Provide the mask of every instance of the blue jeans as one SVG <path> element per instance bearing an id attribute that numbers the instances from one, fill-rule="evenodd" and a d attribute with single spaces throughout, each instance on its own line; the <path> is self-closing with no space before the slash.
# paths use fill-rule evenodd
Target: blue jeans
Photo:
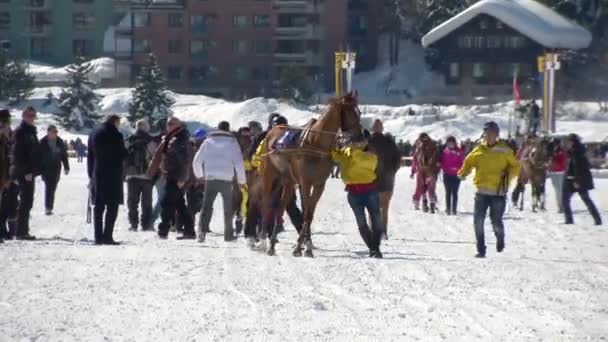
<path id="1" fill-rule="evenodd" d="M 365 243 L 370 250 L 379 250 L 381 238 L 384 228 L 380 208 L 379 193 L 375 190 L 374 190 L 364 194 L 358 194 L 348 193 L 348 202 L 355 216 L 360 233 Z M 366 208 L 370 217 L 372 228 L 368 226 L 365 212 Z"/>
<path id="2" fill-rule="evenodd" d="M 558 210 L 560 213 L 563 212 L 563 202 L 562 197 L 564 178 L 565 176 L 563 172 L 559 173 L 548 173 L 555 191 L 558 206 Z"/>
<path id="3" fill-rule="evenodd" d="M 477 193 L 475 197 L 474 218 L 474 223 L 477 246 L 477 251 L 482 254 L 485 254 L 486 250 L 485 239 L 484 224 L 488 209 L 490 210 L 490 217 L 495 235 L 498 241 L 504 240 L 504 228 L 503 217 L 506 205 L 506 198 L 503 196 L 497 196 L 481 194 Z"/>

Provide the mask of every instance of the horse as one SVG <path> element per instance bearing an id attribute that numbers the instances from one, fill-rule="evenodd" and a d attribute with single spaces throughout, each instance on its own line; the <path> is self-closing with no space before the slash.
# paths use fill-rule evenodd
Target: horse
<path id="1" fill-rule="evenodd" d="M 431 139 L 425 134 L 420 137 L 417 143 L 416 151 L 414 156 L 416 179 L 416 191 L 413 198 L 416 206 L 419 204 L 420 198 L 427 193 L 430 201 L 430 209 L 429 209 L 426 197 L 423 202 L 423 208 L 424 212 L 429 212 L 433 214 L 437 211 L 437 198 L 435 189 L 436 187 L 437 176 L 439 172 L 439 168 L 438 164 L 440 151 L 436 142 Z"/>
<path id="2" fill-rule="evenodd" d="M 303 212 L 303 226 L 292 255 L 298 257 L 302 256 L 302 248 L 304 244 L 306 257 L 314 257 L 311 233 L 311 226 L 318 201 L 323 194 L 326 182 L 333 168 L 333 162 L 331 158 L 331 151 L 336 145 L 340 130 L 342 138 L 360 139 L 363 135 L 356 95 L 350 93 L 343 97 L 330 100 L 327 111 L 316 121 L 311 121 L 306 128 L 298 128 L 279 126 L 272 129 L 267 136 L 267 142 L 262 159 L 261 172 L 262 194 L 262 216 L 263 220 L 260 249 L 265 250 L 268 255 L 274 255 L 277 231 L 273 228 L 271 233 L 268 228 L 273 226 L 270 221 L 274 221 L 273 204 L 280 191 L 280 201 L 276 215 L 282 215 L 288 202 L 294 194 L 296 185 L 299 185 Z M 295 130 L 300 132 L 294 147 L 281 150 L 274 148 L 276 142 L 290 130 Z M 266 251 L 266 239 L 270 239 L 270 245 Z"/>
<path id="3" fill-rule="evenodd" d="M 514 206 L 519 208 L 519 210 L 523 210 L 523 206 L 525 189 L 525 185 L 530 182 L 532 189 L 532 211 L 545 210 L 545 186 L 547 175 L 547 171 L 550 165 L 551 156 L 548 150 L 548 142 L 544 139 L 537 141 L 531 140 L 523 147 L 524 151 L 522 153 L 520 162 L 522 167 L 517 181 L 517 185 L 512 195 L 512 199 Z"/>

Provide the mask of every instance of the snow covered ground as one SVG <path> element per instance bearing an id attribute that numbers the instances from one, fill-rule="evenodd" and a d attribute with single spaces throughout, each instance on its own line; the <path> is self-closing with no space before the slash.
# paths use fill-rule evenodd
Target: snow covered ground
<path id="1" fill-rule="evenodd" d="M 598 341 L 608 339 L 608 233 L 605 226 L 595 227 L 578 199 L 574 200 L 576 226 L 562 226 L 563 217 L 555 213 L 553 190 L 548 186 L 549 212 L 541 213 L 511 211 L 506 214 L 507 248 L 503 254 L 494 253 L 494 239 L 488 226 L 488 259 L 473 259 L 475 249 L 472 225 L 472 184 L 464 183 L 461 193 L 460 216 L 428 215 L 411 210 L 410 197 L 414 187 L 406 169 L 400 171 L 390 219 L 390 240 L 383 245 L 385 260 L 370 260 L 357 231 L 340 182 L 330 179 L 314 223 L 316 259 L 294 259 L 290 254 L 295 235 L 291 226 L 281 237 L 276 258 L 247 250 L 242 239 L 232 243 L 223 243 L 219 201 L 212 222 L 213 233 L 205 244 L 188 241 L 158 241 L 153 233 L 129 233 L 125 208 L 121 208 L 115 236 L 124 243 L 116 248 L 91 246 L 92 228 L 85 223 L 86 179 L 85 166 L 72 160 L 73 173 L 62 178 L 57 195 L 56 216 L 43 216 L 43 187 L 38 182 L 31 232 L 41 238 L 35 242 L 10 241 L 0 246 L 0 288 L 0 341 L 153 341 L 517 341 Z M 592 195 L 608 220 L 608 180 L 599 180 Z"/>

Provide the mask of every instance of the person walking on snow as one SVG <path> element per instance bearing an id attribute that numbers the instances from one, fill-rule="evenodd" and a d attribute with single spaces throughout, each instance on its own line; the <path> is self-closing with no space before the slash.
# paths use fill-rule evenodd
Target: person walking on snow
<path id="1" fill-rule="evenodd" d="M 423 200 L 423 212 L 429 212 L 429 200 L 431 205 L 430 209 L 433 214 L 436 211 L 437 197 L 435 189 L 438 171 L 438 154 L 436 148 L 436 143 L 425 133 L 421 133 L 415 145 L 412 162 L 412 166 L 410 178 L 416 180 L 416 186 L 414 195 L 412 197 L 415 209 L 420 210 L 420 201 Z M 421 165 L 420 160 L 426 160 L 427 165 Z M 425 151 L 425 148 L 429 148 L 429 151 Z"/>
<path id="2" fill-rule="evenodd" d="M 0 211 L 3 211 L 3 207 L 6 203 L 3 203 L 4 193 L 8 190 L 12 183 L 9 177 L 10 149 L 10 139 L 11 135 L 10 118 L 11 118 L 9 110 L 3 108 L 0 112 Z M 4 238 L 9 238 L 6 236 L 7 231 L 3 220 L 0 226 L 0 243 L 4 242 Z M 1 216 L 4 213 L 0 213 Z"/>
<path id="3" fill-rule="evenodd" d="M 63 140 L 58 135 L 57 127 L 50 125 L 47 130 L 47 135 L 42 139 L 40 144 L 41 146 L 43 165 L 42 178 L 45 184 L 45 201 L 46 215 L 52 215 L 54 206 L 55 194 L 61 174 L 62 164 L 65 175 L 69 175 L 70 169 L 68 158 L 67 147 Z"/>
<path id="4" fill-rule="evenodd" d="M 125 164 L 125 168 L 127 187 L 127 197 L 128 215 L 130 226 L 129 231 L 137 231 L 141 221 L 142 231 L 150 231 L 154 228 L 149 224 L 152 216 L 152 193 L 153 187 L 152 180 L 145 174 L 154 154 L 156 145 L 149 133 L 150 127 L 146 120 L 140 120 L 136 122 L 136 129 L 135 133 L 126 139 L 127 156 Z M 140 203 L 142 212 L 140 221 L 138 214 Z"/>
<path id="5" fill-rule="evenodd" d="M 563 205 L 562 198 L 563 188 L 565 173 L 567 167 L 568 161 L 568 157 L 566 151 L 562 148 L 560 140 L 553 140 L 553 146 L 550 152 L 552 153 L 551 162 L 548 174 L 553 186 L 556 196 L 558 208 L 558 213 L 563 213 Z"/>
<path id="6" fill-rule="evenodd" d="M 369 132 L 366 132 L 366 136 L 362 142 L 356 143 L 351 146 L 332 151 L 331 155 L 333 160 L 339 165 L 341 172 L 341 177 L 346 186 L 347 196 L 348 202 L 355 216 L 359 231 L 366 245 L 370 251 L 370 257 L 377 258 L 382 258 L 383 256 L 380 250 L 381 240 L 384 230 L 380 206 L 379 194 L 375 184 L 376 178 L 376 170 L 378 163 L 378 159 L 376 155 L 368 149 Z M 365 213 L 366 209 L 370 217 L 372 227 L 370 228 L 367 222 Z"/>
<path id="7" fill-rule="evenodd" d="M 218 124 L 218 131 L 209 134 L 196 154 L 192 163 L 192 168 L 197 179 L 204 181 L 203 208 L 200 217 L 200 221 L 198 229 L 198 242 L 204 242 L 208 231 L 213 209 L 213 205 L 218 193 L 222 196 L 224 212 L 224 241 L 231 241 L 235 239 L 232 220 L 234 212 L 233 205 L 233 181 L 235 172 L 239 186 L 246 187 L 246 178 L 241 150 L 235 137 L 230 131 L 229 122 L 223 121 Z"/>
<path id="8" fill-rule="evenodd" d="M 122 135 L 118 129 L 120 125 L 120 116 L 113 114 L 107 117 L 104 123 L 91 134 L 88 141 L 87 168 L 90 181 L 91 201 L 94 208 L 93 212 L 95 245 L 119 245 L 113 238 L 113 233 L 119 206 L 124 203 L 123 180 L 123 163 L 127 153 Z"/>
<path id="9" fill-rule="evenodd" d="M 190 176 L 190 163 L 192 152 L 192 146 L 190 140 L 190 135 L 184 123 L 177 118 L 172 117 L 166 121 L 166 134 L 156 152 L 147 174 L 152 178 L 160 172 L 160 176 L 165 182 L 165 193 L 161 202 L 161 222 L 158 227 L 158 237 L 161 239 L 167 239 L 170 227 L 175 224 L 176 212 L 179 216 L 184 227 L 183 235 L 177 237 L 178 240 L 189 239 L 195 239 L 194 224 L 190 218 L 185 200 L 185 195 L 184 188 Z"/>
<path id="10" fill-rule="evenodd" d="M 573 215 L 570 202 L 574 193 L 578 193 L 592 216 L 596 226 L 602 225 L 602 220 L 597 208 L 589 195 L 589 191 L 594 189 L 593 177 L 591 173 L 589 160 L 586 155 L 586 150 L 578 135 L 574 134 L 570 134 L 565 141 L 565 147 L 569 154 L 569 159 L 566 170 L 563 188 L 562 199 L 565 218 L 565 224 L 570 225 L 574 223 L 573 219 Z"/>
<path id="11" fill-rule="evenodd" d="M 508 145 L 498 140 L 499 134 L 499 126 L 493 121 L 484 124 L 483 142 L 472 151 L 465 159 L 462 168 L 458 171 L 458 175 L 462 180 L 475 169 L 475 175 L 473 181 L 477 189 L 475 198 L 474 213 L 474 224 L 477 243 L 477 258 L 484 258 L 486 254 L 484 227 L 484 222 L 489 208 L 490 218 L 497 241 L 496 246 L 497 252 L 502 252 L 505 247 L 505 236 L 503 218 L 506 205 L 506 196 L 510 182 L 519 174 L 520 166 Z"/>
<path id="12" fill-rule="evenodd" d="M 458 177 L 458 171 L 462 167 L 465 157 L 464 152 L 458 145 L 455 137 L 451 136 L 446 139 L 446 146 L 440 157 L 440 163 L 443 174 L 443 180 L 445 189 L 446 205 L 446 211 L 447 215 L 457 215 L 458 195 L 461 180 Z"/>
<path id="13" fill-rule="evenodd" d="M 378 164 L 376 170 L 376 184 L 380 200 L 380 207 L 384 229 L 383 236 L 384 240 L 388 239 L 388 221 L 390 202 L 393 194 L 395 183 L 395 176 L 401 165 L 401 157 L 400 152 L 394 138 L 389 134 L 383 134 L 384 129 L 382 122 L 377 118 L 372 126 L 372 133 L 369 142 L 369 146 L 376 154 L 378 158 Z"/>
<path id="14" fill-rule="evenodd" d="M 30 218 L 30 213 L 33 205 L 35 190 L 35 178 L 41 174 L 42 168 L 41 148 L 37 135 L 36 127 L 34 124 L 37 114 L 33 107 L 27 107 L 22 114 L 22 122 L 17 128 L 14 133 L 14 142 L 12 147 L 11 166 L 10 174 L 12 179 L 16 181 L 19 187 L 19 202 L 18 206 L 16 238 L 22 240 L 35 240 L 35 236 L 29 234 L 30 228 L 29 224 Z"/>

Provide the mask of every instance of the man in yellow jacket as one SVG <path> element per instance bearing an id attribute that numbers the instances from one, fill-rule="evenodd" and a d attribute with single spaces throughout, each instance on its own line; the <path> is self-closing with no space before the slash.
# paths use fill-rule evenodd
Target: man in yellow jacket
<path id="1" fill-rule="evenodd" d="M 510 181 L 519 175 L 520 166 L 508 145 L 498 140 L 499 134 L 499 126 L 494 122 L 487 122 L 484 126 L 484 141 L 467 156 L 462 167 L 457 174 L 462 179 L 475 170 L 475 175 L 473 181 L 477 189 L 474 211 L 474 222 L 477 245 L 477 258 L 485 258 L 486 252 L 484 229 L 484 223 L 488 208 L 494 232 L 497 240 L 496 247 L 499 253 L 503 251 L 505 246 L 503 217 L 506 205 L 506 195 L 508 191 Z"/>
<path id="2" fill-rule="evenodd" d="M 370 257 L 379 258 L 383 257 L 380 248 L 381 238 L 384 230 L 379 201 L 379 194 L 375 186 L 376 176 L 376 169 L 378 162 L 377 155 L 367 148 L 367 139 L 362 143 L 332 151 L 332 159 L 339 165 L 341 177 L 346 186 L 348 202 L 354 213 L 360 233 L 365 243 L 370 251 Z M 366 208 L 370 216 L 372 228 L 367 224 L 365 210 Z"/>

